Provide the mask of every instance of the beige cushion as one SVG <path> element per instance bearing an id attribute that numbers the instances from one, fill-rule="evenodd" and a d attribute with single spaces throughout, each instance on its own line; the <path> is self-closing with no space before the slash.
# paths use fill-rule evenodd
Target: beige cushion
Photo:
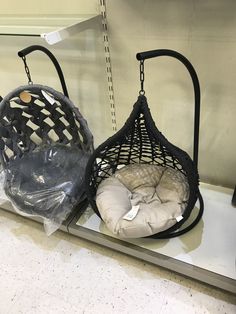
<path id="1" fill-rule="evenodd" d="M 145 164 L 133 164 L 124 167 L 116 172 L 113 176 L 102 181 L 97 190 L 96 203 L 102 218 L 110 231 L 118 236 L 125 238 L 136 238 L 149 236 L 167 229 L 174 225 L 181 216 L 186 206 L 189 195 L 189 187 L 185 176 L 177 170 L 170 168 L 160 166 Z M 131 210 L 134 205 L 139 207 L 137 215 L 131 220 L 124 219 L 124 216 Z"/>

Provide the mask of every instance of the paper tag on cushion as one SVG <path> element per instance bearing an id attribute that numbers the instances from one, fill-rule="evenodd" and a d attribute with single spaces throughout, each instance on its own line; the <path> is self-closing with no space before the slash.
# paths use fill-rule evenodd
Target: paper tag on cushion
<path id="1" fill-rule="evenodd" d="M 123 216 L 123 219 L 130 221 L 134 219 L 136 216 L 140 208 L 140 206 L 138 205 L 134 205 L 136 206 L 132 206 L 131 210 L 124 215 L 126 216 Z"/>
<path id="2" fill-rule="evenodd" d="M 179 216 L 175 218 L 177 222 L 181 221 L 183 218 L 183 216 Z"/>

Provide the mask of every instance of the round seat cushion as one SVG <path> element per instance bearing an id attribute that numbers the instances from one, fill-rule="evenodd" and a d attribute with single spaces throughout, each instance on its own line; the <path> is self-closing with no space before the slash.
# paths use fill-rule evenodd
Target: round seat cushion
<path id="1" fill-rule="evenodd" d="M 56 144 L 52 146 L 43 146 L 32 152 L 25 153 L 22 157 L 10 161 L 6 170 L 6 174 L 4 188 L 6 194 L 20 212 L 29 215 L 36 215 L 50 219 L 65 218 L 72 208 L 78 201 L 84 191 L 82 187 L 85 168 L 89 156 L 77 147 L 71 147 L 60 144 Z"/>
<path id="2" fill-rule="evenodd" d="M 110 231 L 118 236 L 125 238 L 136 238 L 149 236 L 165 230 L 169 228 L 182 218 L 182 215 L 186 207 L 189 196 L 189 186 L 186 177 L 179 171 L 168 167 L 146 164 L 132 164 L 123 167 L 112 176 L 102 181 L 97 189 L 96 202 L 97 206 L 103 220 Z"/>

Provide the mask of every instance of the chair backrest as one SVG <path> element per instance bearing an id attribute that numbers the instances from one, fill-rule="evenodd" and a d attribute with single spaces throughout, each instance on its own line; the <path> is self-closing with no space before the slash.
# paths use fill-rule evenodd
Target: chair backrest
<path id="1" fill-rule="evenodd" d="M 1 100 L 0 105 L 0 156 L 4 167 L 10 160 L 21 156 L 27 152 L 35 150 L 40 145 L 49 145 L 53 143 L 60 143 L 69 146 L 76 146 L 90 154 L 93 150 L 93 136 L 89 129 L 86 121 L 81 114 L 78 108 L 74 106 L 72 102 L 65 96 L 61 93 L 47 86 L 33 84 L 30 85 L 18 87 Z"/>

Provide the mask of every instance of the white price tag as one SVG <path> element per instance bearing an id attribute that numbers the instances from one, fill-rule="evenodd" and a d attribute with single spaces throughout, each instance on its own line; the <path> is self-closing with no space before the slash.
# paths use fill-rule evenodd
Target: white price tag
<path id="1" fill-rule="evenodd" d="M 183 218 L 183 216 L 179 216 L 175 218 L 177 222 L 181 221 Z"/>
<path id="2" fill-rule="evenodd" d="M 48 101 L 49 103 L 53 105 L 55 102 L 55 100 L 43 90 L 41 90 L 41 91 L 43 95 Z"/>
<path id="3" fill-rule="evenodd" d="M 138 205 L 134 206 L 132 206 L 131 210 L 124 215 L 123 218 L 124 219 L 129 221 L 133 220 L 136 216 L 139 210 L 140 206 Z"/>

